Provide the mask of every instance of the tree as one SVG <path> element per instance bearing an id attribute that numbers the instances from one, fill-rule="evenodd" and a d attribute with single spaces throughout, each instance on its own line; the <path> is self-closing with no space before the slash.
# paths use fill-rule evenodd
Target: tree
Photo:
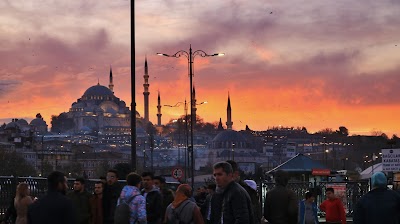
<path id="1" fill-rule="evenodd" d="M 118 172 L 119 179 L 125 179 L 127 175 L 131 172 L 131 168 L 130 164 L 126 163 L 120 163 L 116 164 L 113 168 L 114 170 L 115 168 Z"/>
<path id="2" fill-rule="evenodd" d="M 110 168 L 111 170 L 111 167 L 108 162 L 109 161 L 103 160 L 105 161 L 101 161 L 99 165 L 98 165 L 96 170 L 96 174 L 98 177 L 102 176 L 106 176 L 107 173 Z"/>
<path id="3" fill-rule="evenodd" d="M 349 134 L 349 132 L 347 128 L 343 126 L 341 126 L 340 125 L 339 130 L 336 131 L 337 133 L 344 136 L 348 136 Z"/>
<path id="4" fill-rule="evenodd" d="M 330 128 L 325 128 L 317 132 L 316 133 L 316 134 L 329 135 L 333 134 L 335 132 Z"/>
<path id="5" fill-rule="evenodd" d="M 74 178 L 82 176 L 82 166 L 79 162 L 75 161 L 70 161 L 69 163 L 62 167 L 61 171 L 63 172 L 70 177 L 74 177 Z"/>
<path id="6" fill-rule="evenodd" d="M 73 119 L 68 117 L 66 113 L 62 113 L 57 116 L 56 115 L 52 115 L 51 120 L 52 127 L 51 130 L 53 132 L 60 133 L 68 131 L 73 129 L 75 126 Z"/>
<path id="7" fill-rule="evenodd" d="M 0 151 L 0 161 L 1 159 L 0 168 L 0 176 L 36 176 L 36 171 L 34 167 L 26 161 L 23 157 L 19 155 L 14 151 L 10 152 Z"/>

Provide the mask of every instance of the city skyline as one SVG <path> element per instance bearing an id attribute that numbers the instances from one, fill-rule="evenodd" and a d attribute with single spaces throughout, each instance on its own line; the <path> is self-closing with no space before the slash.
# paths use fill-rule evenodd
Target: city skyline
<path id="1" fill-rule="evenodd" d="M 143 88 L 144 62 L 146 54 L 149 66 L 150 102 L 150 119 L 155 125 L 157 120 L 157 91 L 160 90 L 161 104 L 174 104 L 179 101 L 189 100 L 189 86 L 187 62 L 184 58 L 177 59 L 156 56 L 157 52 L 172 54 L 179 50 L 200 49 L 210 54 L 224 52 L 226 56 L 207 58 L 196 57 L 194 61 L 194 81 L 198 103 L 207 100 L 209 104 L 197 106 L 197 114 L 209 122 L 219 121 L 220 116 L 225 124 L 228 91 L 231 97 L 233 129 L 238 130 L 244 129 L 246 125 L 255 130 L 263 130 L 273 126 L 305 126 L 311 133 L 326 128 L 348 127 L 350 134 L 369 134 L 373 131 L 381 131 L 389 135 L 399 134 L 400 90 L 396 87 L 400 80 L 399 54 L 400 46 L 398 25 L 400 21 L 397 15 L 400 8 L 400 4 L 389 0 L 377 2 L 368 0 L 361 5 L 356 2 L 340 1 L 333 2 L 309 1 L 282 1 L 276 2 L 254 1 L 204 1 L 135 1 L 136 23 L 136 93 L 137 111 L 143 116 Z M 4 24 L 0 28 L 0 122 L 10 122 L 12 118 L 32 118 L 40 112 L 50 127 L 51 117 L 69 109 L 74 101 L 82 96 L 86 89 L 98 83 L 108 87 L 108 75 L 110 64 L 113 69 L 115 95 L 130 105 L 130 58 L 129 1 L 98 2 L 93 0 L 68 2 L 48 1 L 5 1 L 0 3 L 0 17 Z M 162 124 L 183 114 L 185 109 L 162 107 Z"/>

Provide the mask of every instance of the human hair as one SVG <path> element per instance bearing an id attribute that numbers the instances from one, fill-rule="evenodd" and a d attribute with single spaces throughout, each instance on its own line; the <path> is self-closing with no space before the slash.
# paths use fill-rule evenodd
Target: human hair
<path id="1" fill-rule="evenodd" d="M 142 173 L 141 177 L 147 177 L 147 176 L 151 178 L 153 181 L 154 177 L 154 174 L 155 173 L 146 171 Z"/>
<path id="2" fill-rule="evenodd" d="M 312 192 L 309 191 L 305 193 L 305 198 L 306 200 L 314 196 Z"/>
<path id="3" fill-rule="evenodd" d="M 118 177 L 119 179 L 118 171 L 115 169 L 109 169 L 107 173 L 110 172 L 115 174 L 117 179 Z"/>
<path id="4" fill-rule="evenodd" d="M 222 168 L 222 169 L 226 174 L 230 174 L 234 172 L 233 171 L 231 164 L 227 162 L 219 162 L 215 164 L 214 164 L 213 168 L 216 169 Z"/>
<path id="5" fill-rule="evenodd" d="M 18 201 L 27 196 L 28 196 L 27 192 L 29 185 L 27 183 L 23 182 L 21 183 L 19 183 L 16 189 L 16 195 L 15 200 Z"/>
<path id="6" fill-rule="evenodd" d="M 102 180 L 106 180 L 106 177 L 104 176 L 100 176 L 99 179 Z"/>
<path id="7" fill-rule="evenodd" d="M 166 183 L 166 179 L 164 177 L 160 176 L 156 176 L 152 179 L 157 180 L 159 180 L 161 184 L 165 184 Z"/>
<path id="8" fill-rule="evenodd" d="M 100 181 L 96 181 L 95 184 L 101 184 L 104 189 L 104 182 Z"/>
<path id="9" fill-rule="evenodd" d="M 132 172 L 128 174 L 126 178 L 127 184 L 127 185 L 131 186 L 135 186 L 139 184 L 142 180 L 142 177 L 136 173 L 134 172 Z"/>
<path id="10" fill-rule="evenodd" d="M 74 180 L 78 182 L 79 182 L 83 185 L 85 185 L 85 179 L 83 177 L 79 177 Z"/>
<path id="11" fill-rule="evenodd" d="M 275 180 L 276 184 L 282 186 L 286 187 L 289 181 L 289 176 L 288 172 L 282 170 L 278 170 L 277 172 L 276 170 L 275 176 Z"/>
<path id="12" fill-rule="evenodd" d="M 326 188 L 325 192 L 330 192 L 334 193 L 334 188 L 328 187 L 330 188 Z"/>
<path id="13" fill-rule="evenodd" d="M 215 191 L 216 189 L 216 184 L 212 183 L 207 185 L 207 189 L 209 189 Z"/>
<path id="14" fill-rule="evenodd" d="M 232 167 L 233 172 L 235 172 L 239 171 L 238 165 L 237 162 L 236 162 L 232 160 L 227 160 L 226 162 L 230 164 Z"/>
<path id="15" fill-rule="evenodd" d="M 51 190 L 57 190 L 59 183 L 64 183 L 65 181 L 65 177 L 64 173 L 63 173 L 59 171 L 52 171 L 54 172 L 50 173 L 47 179 L 48 185 L 48 189 Z"/>

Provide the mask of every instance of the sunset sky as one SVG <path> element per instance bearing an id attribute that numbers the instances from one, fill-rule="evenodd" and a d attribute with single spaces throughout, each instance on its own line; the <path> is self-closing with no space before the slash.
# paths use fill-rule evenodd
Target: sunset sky
<path id="1" fill-rule="evenodd" d="M 197 102 L 208 101 L 208 104 L 199 106 L 197 114 L 209 122 L 219 121 L 220 116 L 225 124 L 228 91 L 231 97 L 233 125 L 235 130 L 243 130 L 246 124 L 253 130 L 264 130 L 272 126 L 305 126 L 311 133 L 326 128 L 336 129 L 340 126 L 346 126 L 352 134 L 369 134 L 373 131 L 382 131 L 389 135 L 400 133 L 400 2 L 395 0 L 366 0 L 360 1 L 338 0 L 217 0 L 136 0 L 135 5 L 136 52 L 136 99 L 138 112 L 143 116 L 143 87 L 144 59 L 147 54 L 150 79 L 150 120 L 156 123 L 157 90 L 160 90 L 162 104 L 174 104 L 189 98 L 189 84 L 187 60 L 183 57 L 178 59 L 156 56 L 157 52 L 172 54 L 179 50 L 200 49 L 210 54 L 224 52 L 224 57 L 195 58 L 194 67 Z M 130 105 L 130 13 L 128 0 L 99 1 L 95 0 L 70 1 L 48 0 L 0 0 L 0 122 L 10 122 L 12 118 L 24 118 L 29 121 L 39 112 L 50 126 L 50 117 L 69 110 L 72 103 L 82 96 L 85 90 L 99 82 L 107 87 L 110 64 L 113 69 L 115 95 Z M 183 107 L 173 108 L 163 107 L 163 124 L 183 113 Z"/>

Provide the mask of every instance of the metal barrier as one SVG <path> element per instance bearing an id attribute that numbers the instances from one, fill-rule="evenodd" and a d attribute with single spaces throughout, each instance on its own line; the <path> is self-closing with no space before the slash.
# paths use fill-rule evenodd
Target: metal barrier
<path id="1" fill-rule="evenodd" d="M 344 188 L 341 194 L 344 204 L 346 208 L 347 216 L 352 216 L 355 204 L 360 197 L 365 194 L 369 191 L 369 181 L 359 181 L 357 182 L 321 182 L 317 183 L 309 182 L 289 182 L 287 188 L 293 190 L 297 197 L 299 201 L 303 199 L 307 191 L 312 191 L 316 196 L 317 194 L 316 200 L 318 207 L 325 199 L 325 191 L 327 187 L 334 186 Z M 275 187 L 275 182 L 263 182 L 261 185 L 261 201 L 264 202 L 266 193 L 271 190 Z M 321 213 L 319 214 L 323 216 L 325 214 Z M 261 204 L 264 206 L 264 203 Z"/>

